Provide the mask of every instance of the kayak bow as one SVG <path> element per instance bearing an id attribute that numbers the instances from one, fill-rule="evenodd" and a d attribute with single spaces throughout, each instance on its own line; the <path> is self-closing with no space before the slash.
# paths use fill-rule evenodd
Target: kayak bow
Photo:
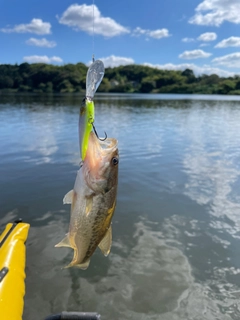
<path id="1" fill-rule="evenodd" d="M 26 252 L 25 243 L 27 238 L 30 225 L 19 221 L 7 224 L 6 228 L 0 236 L 0 319 L 21 320 L 23 311 L 25 290 L 25 262 Z"/>

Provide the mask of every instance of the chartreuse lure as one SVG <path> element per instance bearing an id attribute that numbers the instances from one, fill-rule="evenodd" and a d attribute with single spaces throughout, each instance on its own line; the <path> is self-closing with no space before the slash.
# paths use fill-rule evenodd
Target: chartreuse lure
<path id="1" fill-rule="evenodd" d="M 87 73 L 86 80 L 86 96 L 83 101 L 82 105 L 80 109 L 79 124 L 79 135 L 80 153 L 82 161 L 84 161 L 88 147 L 89 135 L 93 128 L 94 118 L 94 103 L 93 99 L 96 92 L 103 78 L 104 74 L 104 66 L 102 61 L 96 59 L 90 66 Z"/>

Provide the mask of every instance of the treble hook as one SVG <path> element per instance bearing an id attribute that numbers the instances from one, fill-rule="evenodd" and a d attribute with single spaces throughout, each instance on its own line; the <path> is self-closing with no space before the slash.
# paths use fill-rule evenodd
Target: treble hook
<path id="1" fill-rule="evenodd" d="M 92 122 L 93 129 L 97 137 L 100 141 L 105 141 L 107 139 L 107 135 L 105 131 L 104 130 L 105 136 L 105 138 L 101 139 L 101 137 L 100 139 L 97 133 L 96 129 L 93 123 Z"/>

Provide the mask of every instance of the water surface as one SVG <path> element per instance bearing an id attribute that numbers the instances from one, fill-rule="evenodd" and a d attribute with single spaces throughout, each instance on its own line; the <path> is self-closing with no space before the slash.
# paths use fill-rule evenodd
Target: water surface
<path id="1" fill-rule="evenodd" d="M 95 102 L 96 114 L 96 127 L 100 137 L 106 131 L 109 137 L 118 138 L 120 156 L 118 202 L 113 221 L 113 243 L 111 254 L 106 259 L 98 249 L 93 256 L 88 270 L 61 269 L 72 260 L 72 251 L 67 248 L 54 248 L 68 230 L 70 207 L 62 204 L 63 197 L 73 186 L 79 162 L 78 137 L 77 127 L 79 107 L 82 97 L 77 95 L 23 96 L 0 95 L 0 227 L 2 231 L 6 223 L 20 217 L 31 224 L 27 245 L 26 290 L 24 320 L 41 319 L 51 313 L 57 313 L 63 310 L 74 311 L 95 311 L 101 314 L 103 319 L 199 320 L 206 319 L 235 320 L 240 318 L 240 116 L 240 101 L 239 97 L 151 95 L 98 95 Z"/>

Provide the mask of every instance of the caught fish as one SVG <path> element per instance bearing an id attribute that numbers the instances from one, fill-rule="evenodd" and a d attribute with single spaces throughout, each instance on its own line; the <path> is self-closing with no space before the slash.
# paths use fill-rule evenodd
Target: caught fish
<path id="1" fill-rule="evenodd" d="M 83 269 L 87 269 L 89 265 L 91 257 L 98 245 L 104 255 L 107 256 L 110 252 L 112 240 L 112 233 L 111 222 L 114 212 L 116 204 L 118 173 L 118 167 L 119 157 L 118 153 L 117 140 L 113 138 L 108 138 L 103 141 L 99 139 L 94 132 L 90 132 L 88 142 L 88 146 L 84 161 L 77 174 L 74 189 L 67 193 L 63 200 L 64 204 L 71 204 L 71 210 L 69 231 L 64 239 L 54 247 L 71 247 L 74 251 L 74 255 L 72 261 L 67 267 L 75 266 Z"/>

